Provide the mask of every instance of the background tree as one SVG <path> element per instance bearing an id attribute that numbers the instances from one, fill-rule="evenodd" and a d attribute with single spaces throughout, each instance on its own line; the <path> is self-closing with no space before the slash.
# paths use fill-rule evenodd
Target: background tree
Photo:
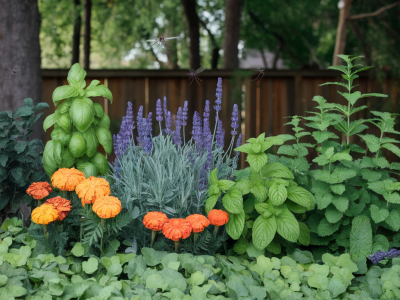
<path id="1" fill-rule="evenodd" d="M 191 69 L 196 69 L 200 67 L 200 43 L 199 22 L 199 18 L 197 13 L 196 4 L 196 0 L 181 0 L 182 5 L 184 9 L 186 17 L 189 27 L 190 47 L 189 58 L 189 64 Z"/>
<path id="2" fill-rule="evenodd" d="M 223 48 L 224 53 L 223 64 L 223 69 L 235 69 L 239 67 L 238 49 L 238 45 L 240 37 L 240 29 L 242 5 L 243 1 L 241 0 L 226 0 L 225 17 L 224 37 Z"/>
<path id="3" fill-rule="evenodd" d="M 79 63 L 80 53 L 80 48 L 81 28 L 81 21 L 82 23 L 81 16 L 81 1 L 79 0 L 74 0 L 74 26 L 72 44 L 72 58 L 71 65 L 76 64 L 74 63 Z"/>
<path id="4" fill-rule="evenodd" d="M 12 1 L 4 0 L 0 0 L 0 73 L 0 111 L 13 111 L 18 107 L 22 106 L 22 101 L 26 98 L 32 98 L 35 104 L 42 101 L 42 94 L 41 89 L 42 81 L 40 65 L 41 62 L 39 37 L 40 27 L 40 16 L 36 1 L 26 0 Z M 38 122 L 30 138 L 42 138 L 43 131 L 40 127 L 40 122 Z M 21 69 L 17 74 L 11 75 L 10 69 Z"/>
<path id="5" fill-rule="evenodd" d="M 91 33 L 91 25 L 92 5 L 92 0 L 83 0 L 84 2 L 84 19 L 83 17 L 84 25 L 84 59 L 83 68 L 87 71 L 90 67 L 90 53 Z"/>

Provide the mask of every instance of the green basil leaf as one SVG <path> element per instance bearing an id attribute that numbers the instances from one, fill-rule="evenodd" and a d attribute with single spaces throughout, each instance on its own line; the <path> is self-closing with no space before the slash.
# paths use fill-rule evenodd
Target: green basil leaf
<path id="1" fill-rule="evenodd" d="M 94 87 L 89 90 L 87 88 L 86 93 L 86 97 L 93 97 L 102 96 L 110 100 L 111 104 L 113 99 L 111 91 L 106 87 L 104 85 L 101 85 Z"/>
<path id="2" fill-rule="evenodd" d="M 53 129 L 53 130 L 51 134 L 51 137 L 53 141 L 58 141 L 64 146 L 68 145 L 69 141 L 71 137 L 71 133 L 69 132 L 64 131 L 61 127 Z"/>
<path id="3" fill-rule="evenodd" d="M 52 140 L 51 140 L 47 142 L 43 153 L 43 165 L 46 173 L 51 179 L 52 174 L 56 171 L 58 166 L 57 165 L 56 161 L 54 159 L 54 145 Z"/>
<path id="4" fill-rule="evenodd" d="M 83 133 L 86 143 L 86 154 L 88 157 L 92 157 L 96 152 L 99 144 L 96 134 L 93 127 L 90 127 L 85 131 Z"/>
<path id="5" fill-rule="evenodd" d="M 98 152 L 97 151 L 91 159 L 91 161 L 93 164 L 97 169 L 100 175 L 102 176 L 108 173 L 108 162 L 106 158 L 102 153 Z"/>
<path id="6" fill-rule="evenodd" d="M 64 148 L 62 152 L 61 153 L 61 157 L 62 161 L 61 162 L 61 167 L 66 168 L 70 168 L 75 164 L 77 159 L 73 156 L 68 148 Z"/>
<path id="7" fill-rule="evenodd" d="M 71 130 L 71 121 L 70 117 L 68 113 L 64 113 L 66 114 L 58 115 L 56 113 L 57 118 L 56 119 L 57 124 L 63 129 L 67 132 L 70 132 Z"/>
<path id="8" fill-rule="evenodd" d="M 87 75 L 85 70 L 81 67 L 79 63 L 75 63 L 71 68 L 68 74 L 67 80 L 69 84 L 77 89 L 80 88 L 82 88 L 86 85 L 82 85 L 86 82 L 84 80 L 86 76 Z"/>
<path id="9" fill-rule="evenodd" d="M 70 140 L 69 145 L 68 147 L 74 157 L 78 158 L 85 154 L 86 150 L 86 143 L 83 134 L 79 132 L 75 132 L 72 136 Z"/>
<path id="10" fill-rule="evenodd" d="M 77 169 L 83 172 L 86 178 L 88 178 L 91 176 L 97 177 L 98 175 L 98 171 L 96 167 L 91 163 L 90 162 L 86 162 L 78 167 Z"/>
<path id="11" fill-rule="evenodd" d="M 73 87 L 68 85 L 64 85 L 64 86 L 57 87 L 54 91 L 52 97 L 54 105 L 57 106 L 59 102 L 65 99 L 77 96 L 78 94 L 77 90 Z"/>
<path id="12" fill-rule="evenodd" d="M 101 121 L 100 119 L 98 122 L 95 117 L 95 121 L 97 121 L 97 124 L 98 125 L 94 124 L 98 127 L 103 127 L 107 129 L 111 128 L 110 127 L 110 120 L 109 116 L 105 113 L 104 112 L 102 119 L 101 117 Z"/>
<path id="13" fill-rule="evenodd" d="M 46 132 L 46 130 L 52 126 L 53 126 L 56 121 L 54 112 L 53 114 L 48 115 L 44 121 L 43 126 L 44 131 Z"/>
<path id="14" fill-rule="evenodd" d="M 103 127 L 96 127 L 95 130 L 96 135 L 99 142 L 103 147 L 106 153 L 110 154 L 112 151 L 113 142 L 112 139 L 111 132 L 107 129 Z"/>
<path id="15" fill-rule="evenodd" d="M 94 108 L 92 100 L 88 98 L 80 98 L 82 99 L 78 99 L 74 100 L 69 111 L 69 114 L 72 121 L 78 130 L 82 132 L 87 130 L 93 122 L 94 120 Z"/>
<path id="16" fill-rule="evenodd" d="M 102 104 L 96 103 L 94 103 L 95 116 L 101 119 L 103 117 L 104 113 L 103 109 L 101 105 Z"/>

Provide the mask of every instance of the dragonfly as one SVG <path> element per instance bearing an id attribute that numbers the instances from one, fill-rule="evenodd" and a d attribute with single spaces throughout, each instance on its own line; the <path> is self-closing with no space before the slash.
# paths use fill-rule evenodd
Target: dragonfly
<path id="1" fill-rule="evenodd" d="M 257 75 L 255 79 L 251 81 L 254 81 L 258 79 L 262 80 L 261 79 L 263 78 L 264 74 L 264 68 L 263 70 L 261 66 L 257 66 L 258 69 L 250 69 L 255 72 L 257 72 L 253 75 Z"/>
<path id="2" fill-rule="evenodd" d="M 156 38 L 147 40 L 145 41 L 152 43 L 151 46 L 152 46 L 156 45 L 158 49 L 162 51 L 166 49 L 169 50 L 169 48 L 166 41 L 179 38 L 179 36 L 173 37 L 169 37 L 167 38 L 162 36 Z"/>
<path id="3" fill-rule="evenodd" d="M 9 73 L 6 80 L 9 80 L 10 76 L 13 75 L 14 75 L 14 76 L 18 74 L 18 72 L 22 70 L 22 68 L 15 69 L 13 68 L 14 69 L 9 68 L 5 68 L 7 69 L 11 72 Z"/>
<path id="4" fill-rule="evenodd" d="M 196 79 L 196 81 L 200 86 L 200 84 L 197 80 L 198 80 L 202 81 L 197 75 L 207 69 L 203 67 L 201 67 L 196 70 L 192 69 L 190 69 L 188 74 L 189 76 L 188 80 L 189 79 L 193 78 L 192 79 L 192 80 L 190 84 L 191 85 L 194 79 L 195 81 Z"/>

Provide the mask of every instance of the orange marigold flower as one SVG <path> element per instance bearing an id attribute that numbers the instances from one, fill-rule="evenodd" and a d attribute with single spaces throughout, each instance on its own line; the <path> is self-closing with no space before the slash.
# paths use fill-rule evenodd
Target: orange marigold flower
<path id="1" fill-rule="evenodd" d="M 33 210 L 31 214 L 32 221 L 38 224 L 46 225 L 54 221 L 58 218 L 58 213 L 56 209 L 51 205 L 41 205 Z"/>
<path id="2" fill-rule="evenodd" d="M 57 210 L 58 214 L 58 216 L 57 221 L 61 221 L 68 215 L 71 210 L 72 206 L 71 205 L 71 201 L 70 201 L 59 196 L 46 200 L 43 204 L 44 205 L 51 205 Z"/>
<path id="3" fill-rule="evenodd" d="M 194 233 L 198 233 L 204 231 L 205 228 L 209 226 L 210 222 L 205 216 L 198 214 L 195 214 L 188 216 L 186 219 L 191 225 Z"/>
<path id="4" fill-rule="evenodd" d="M 183 219 L 171 219 L 166 223 L 165 223 L 162 231 L 165 237 L 172 240 L 176 242 L 180 240 L 181 239 L 185 239 L 189 237 L 191 233 L 192 229 L 192 228 L 190 224 L 187 220 Z"/>
<path id="5" fill-rule="evenodd" d="M 222 210 L 214 209 L 209 212 L 208 217 L 209 220 L 212 225 L 219 226 L 225 225 L 229 220 L 229 214 Z"/>
<path id="6" fill-rule="evenodd" d="M 98 198 L 94 204 L 92 208 L 92 209 L 100 218 L 105 219 L 111 218 L 116 216 L 121 210 L 121 203 L 119 199 L 113 196 L 103 196 L 105 197 Z"/>
<path id="7" fill-rule="evenodd" d="M 74 191 L 76 187 L 81 181 L 85 180 L 85 176 L 84 176 L 83 172 L 80 171 L 74 168 L 69 169 L 67 168 L 60 168 L 53 174 L 51 178 L 52 184 L 55 188 L 59 188 L 62 191 Z"/>
<path id="8" fill-rule="evenodd" d="M 158 231 L 162 230 L 165 223 L 168 222 L 168 218 L 165 213 L 155 211 L 154 212 L 150 212 L 146 214 L 143 220 L 143 223 L 145 227 L 153 231 Z"/>
<path id="9" fill-rule="evenodd" d="M 51 185 L 47 182 L 35 182 L 30 185 L 26 192 L 27 192 L 27 194 L 31 196 L 35 199 L 37 200 L 41 200 L 46 197 L 53 191 Z"/>
<path id="10" fill-rule="evenodd" d="M 82 181 L 77 185 L 75 190 L 82 202 L 82 205 L 85 206 L 85 204 L 91 204 L 95 203 L 96 199 L 106 196 L 110 195 L 111 192 L 109 184 L 104 178 L 99 178 L 92 176 Z"/>

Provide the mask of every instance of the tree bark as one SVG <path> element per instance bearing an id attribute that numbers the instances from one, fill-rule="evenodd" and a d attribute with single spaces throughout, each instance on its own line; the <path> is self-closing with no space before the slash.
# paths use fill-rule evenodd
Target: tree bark
<path id="1" fill-rule="evenodd" d="M 35 104 L 42 101 L 41 53 L 39 38 L 40 24 L 40 14 L 38 8 L 37 1 L 27 0 L 10 1 L 8 0 L 0 0 L 0 102 L 0 111 L 13 111 L 17 108 L 23 105 L 24 98 L 32 98 Z M 29 139 L 37 138 L 42 139 L 44 136 L 44 132 L 40 121 L 34 124 L 32 129 L 34 130 Z M 12 72 L 6 68 L 15 69 L 23 68 L 15 75 L 8 75 Z"/>
<path id="2" fill-rule="evenodd" d="M 226 0 L 225 17 L 224 35 L 223 44 L 223 51 L 224 55 L 223 60 L 223 69 L 235 69 L 239 67 L 238 48 L 238 44 L 240 36 L 240 20 L 243 0 Z"/>
<path id="3" fill-rule="evenodd" d="M 190 46 L 189 49 L 189 63 L 191 69 L 198 69 L 200 66 L 200 39 L 199 22 L 199 18 L 196 9 L 196 0 L 181 0 L 182 6 L 183 6 L 189 27 Z"/>
<path id="4" fill-rule="evenodd" d="M 90 66 L 90 50 L 91 30 L 91 16 L 92 4 L 92 0 L 84 0 L 84 19 L 83 17 L 84 23 L 84 68 L 85 70 L 89 70 Z"/>
<path id="5" fill-rule="evenodd" d="M 343 54 L 344 54 L 346 43 L 347 29 L 348 25 L 348 21 L 350 10 L 350 8 L 352 0 L 345 0 L 345 2 L 344 7 L 340 9 L 339 21 L 338 23 L 336 39 L 333 60 L 332 64 L 335 65 L 339 65 L 340 63 L 340 58 L 336 55 Z"/>
<path id="6" fill-rule="evenodd" d="M 74 6 L 75 4 L 74 11 L 74 24 L 73 41 L 72 54 L 72 58 L 71 65 L 76 64 L 74 63 L 79 63 L 80 53 L 80 42 L 81 22 L 81 10 L 80 8 L 81 0 L 74 0 Z"/>

